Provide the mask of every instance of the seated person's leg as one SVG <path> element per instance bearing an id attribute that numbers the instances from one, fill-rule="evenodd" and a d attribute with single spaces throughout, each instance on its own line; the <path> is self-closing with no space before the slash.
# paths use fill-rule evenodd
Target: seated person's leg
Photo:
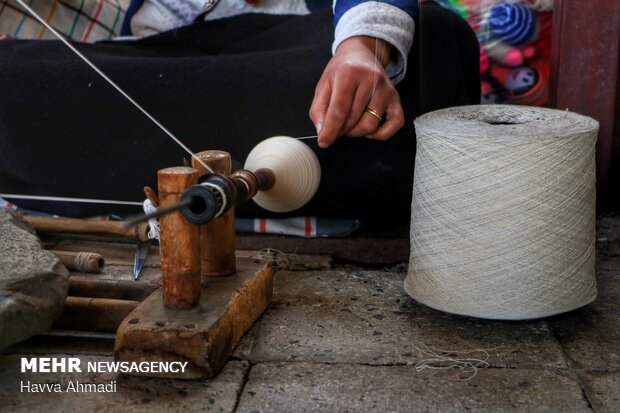
<path id="1" fill-rule="evenodd" d="M 314 88 L 329 58 L 333 31 L 329 12 L 277 20 L 277 24 L 265 26 L 266 16 L 243 16 L 243 25 L 235 24 L 235 19 L 215 23 L 228 26 L 227 33 L 256 24 L 261 32 L 231 40 L 229 33 L 226 46 L 215 41 L 204 32 L 215 33 L 213 23 L 206 23 L 130 44 L 87 46 L 85 52 L 130 94 L 193 150 L 218 149 L 230 151 L 240 167 L 251 148 L 262 139 L 275 135 L 304 136 L 316 134 L 307 114 Z M 16 42 L 0 45 L 0 70 L 13 80 L 0 82 L 0 154 L 0 192 L 8 192 L 131 200 L 142 200 L 142 185 L 156 186 L 156 169 L 180 164 L 187 155 L 89 68 L 58 43 Z M 407 123 L 402 131 L 387 142 L 342 138 L 328 150 L 319 150 L 314 140 L 306 140 L 320 157 L 324 178 L 316 198 L 298 213 L 326 216 L 342 216 L 380 220 L 397 217 L 404 222 L 408 216 L 413 172 L 414 136 L 412 120 L 419 112 L 420 100 L 428 99 L 433 90 L 418 91 L 417 59 L 418 47 L 413 47 L 408 77 L 399 86 Z M 471 44 L 471 37 L 446 11 L 433 9 L 439 22 L 431 30 L 442 30 L 441 24 L 455 25 L 454 35 L 460 38 L 446 52 L 455 66 L 477 64 L 477 59 L 456 50 L 465 43 Z M 455 73 L 447 66 L 443 74 L 463 80 L 452 96 L 443 96 L 442 106 L 477 102 L 461 89 L 472 90 L 472 76 Z M 110 212 L 108 207 L 46 205 L 49 211 L 79 215 Z M 263 214 L 258 208 L 247 204 L 240 212 L 248 214 Z M 210 44 L 200 43 L 206 36 Z"/>

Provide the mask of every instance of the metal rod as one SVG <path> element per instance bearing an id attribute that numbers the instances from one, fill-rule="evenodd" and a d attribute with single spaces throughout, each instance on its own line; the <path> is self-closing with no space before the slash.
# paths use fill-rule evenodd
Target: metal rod
<path id="1" fill-rule="evenodd" d="M 112 200 L 93 199 L 85 198 L 60 197 L 48 196 L 27 195 L 11 194 L 4 194 L 0 193 L 0 198 L 22 199 L 29 200 L 40 200 L 44 201 L 65 202 L 80 202 L 84 203 L 107 204 L 129 205 L 142 206 L 142 202 Z"/>
<path id="2" fill-rule="evenodd" d="M 129 217 L 125 222 L 124 220 L 124 226 L 128 227 L 159 217 L 178 210 L 185 207 L 190 206 L 192 202 L 191 198 L 186 200 L 169 206 L 164 208 L 160 208 L 153 212 L 148 214 L 142 215 L 138 215 L 133 217 Z"/>

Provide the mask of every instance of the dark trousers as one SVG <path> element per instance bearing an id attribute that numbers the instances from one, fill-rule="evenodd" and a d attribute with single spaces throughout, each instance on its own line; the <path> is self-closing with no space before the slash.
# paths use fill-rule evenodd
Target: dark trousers
<path id="1" fill-rule="evenodd" d="M 236 167 L 241 167 L 249 151 L 258 142 L 273 135 L 304 136 L 316 134 L 308 114 L 315 86 L 330 56 L 333 31 L 330 11 L 303 16 L 248 15 L 211 22 L 205 22 L 136 41 L 82 44 L 77 47 L 195 152 L 212 148 L 231 152 Z M 156 170 L 182 164 L 187 154 L 58 41 L 0 41 L 0 192 L 142 201 L 144 184 L 156 187 Z M 432 3 L 424 3 L 416 27 L 415 43 L 410 53 L 408 76 L 398 86 L 406 117 L 406 126 L 388 142 L 343 137 L 330 149 L 320 150 L 313 139 L 304 141 L 316 151 L 322 167 L 322 181 L 315 199 L 294 214 L 359 218 L 368 222 L 406 222 L 409 216 L 415 148 L 414 117 L 440 107 L 479 103 L 478 44 L 464 20 Z M 73 216 L 136 211 L 125 207 L 80 204 L 16 201 L 20 206 Z M 251 202 L 238 209 L 241 215 L 269 215 Z"/>

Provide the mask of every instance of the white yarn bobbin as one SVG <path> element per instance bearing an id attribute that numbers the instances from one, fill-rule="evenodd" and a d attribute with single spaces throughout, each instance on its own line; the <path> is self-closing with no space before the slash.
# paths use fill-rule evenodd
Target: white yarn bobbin
<path id="1" fill-rule="evenodd" d="M 259 169 L 264 168 L 271 170 L 275 177 L 275 184 L 271 189 L 258 192 L 253 199 L 258 205 L 267 210 L 274 212 L 289 212 L 302 207 L 313 197 L 319 186 L 321 175 L 321 169 L 318 159 L 312 150 L 306 144 L 294 138 L 282 136 L 277 136 L 265 140 L 260 143 L 251 151 L 246 160 L 244 168 L 253 172 Z"/>
<path id="2" fill-rule="evenodd" d="M 498 105 L 451 108 L 430 113 L 416 119 L 417 148 L 412 206 L 411 253 L 405 289 L 414 299 L 433 308 L 452 313 L 491 319 L 526 319 L 544 317 L 568 311 L 592 302 L 596 298 L 595 260 L 595 146 L 598 123 L 590 118 L 566 111 L 539 108 Z"/>

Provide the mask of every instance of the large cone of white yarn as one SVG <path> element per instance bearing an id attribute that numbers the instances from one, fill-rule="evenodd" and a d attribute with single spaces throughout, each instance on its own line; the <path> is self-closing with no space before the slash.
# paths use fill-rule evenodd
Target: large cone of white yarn
<path id="1" fill-rule="evenodd" d="M 417 148 L 412 206 L 410 263 L 404 289 L 416 300 L 433 308 L 451 313 L 491 319 L 531 319 L 562 313 L 585 305 L 596 299 L 595 262 L 595 144 L 599 125 L 595 120 L 571 112 L 540 108 L 493 105 L 450 108 L 426 114 L 416 120 Z"/>

